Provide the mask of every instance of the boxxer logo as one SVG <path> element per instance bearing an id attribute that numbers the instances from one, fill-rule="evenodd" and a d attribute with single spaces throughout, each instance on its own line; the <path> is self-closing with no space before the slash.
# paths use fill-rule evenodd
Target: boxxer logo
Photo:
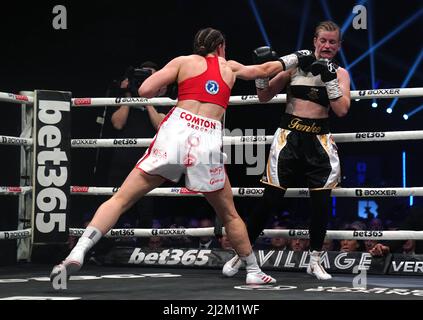
<path id="1" fill-rule="evenodd" d="M 382 197 L 393 197 L 397 196 L 397 191 L 395 190 L 385 190 L 387 189 L 379 190 L 368 190 L 356 189 L 355 192 L 356 196 L 360 197 L 364 196 L 369 197 L 375 196 Z"/>
<path id="2" fill-rule="evenodd" d="M 309 231 L 307 230 L 289 230 L 288 234 L 292 237 L 297 236 L 307 236 L 309 235 Z"/>
<path id="3" fill-rule="evenodd" d="M 241 96 L 241 100 L 245 100 L 244 101 L 246 100 L 259 98 L 258 97 L 257 95 L 243 95 L 245 96 Z"/>
<path id="4" fill-rule="evenodd" d="M 141 97 L 132 98 L 131 97 L 123 98 L 119 97 L 115 99 L 116 104 L 117 103 L 143 103 L 148 102 L 148 99 L 146 98 L 139 98 Z"/>

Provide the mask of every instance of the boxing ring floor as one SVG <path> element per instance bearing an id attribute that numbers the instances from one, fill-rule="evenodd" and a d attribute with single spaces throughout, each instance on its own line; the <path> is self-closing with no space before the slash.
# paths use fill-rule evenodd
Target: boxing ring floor
<path id="1" fill-rule="evenodd" d="M 187 269 L 163 267 L 121 267 L 99 266 L 92 264 L 85 265 L 76 278 L 68 281 L 66 290 L 56 290 L 52 288 L 48 278 L 52 266 L 45 264 L 34 264 L 26 263 L 13 266 L 0 267 L 0 300 L 12 300 L 18 297 L 26 299 L 57 299 L 108 300 L 172 300 L 176 301 L 185 300 L 195 301 L 206 300 L 249 302 L 264 300 L 417 300 L 423 300 L 423 276 L 401 276 L 367 275 L 367 289 L 353 288 L 354 274 L 333 274 L 333 279 L 326 281 L 320 281 L 308 275 L 304 272 L 292 272 L 268 271 L 271 275 L 277 279 L 277 285 L 245 286 L 245 271 L 241 270 L 234 278 L 224 278 L 219 269 Z"/>

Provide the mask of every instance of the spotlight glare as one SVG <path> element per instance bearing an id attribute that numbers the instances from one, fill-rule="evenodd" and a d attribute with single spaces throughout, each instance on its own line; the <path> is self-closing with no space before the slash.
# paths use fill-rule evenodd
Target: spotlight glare
<path id="1" fill-rule="evenodd" d="M 267 46 L 271 46 L 271 44 L 268 35 L 266 31 L 260 15 L 257 9 L 256 4 L 254 0 L 249 0 L 249 3 L 254 15 L 259 28 L 263 37 L 264 41 L 265 42 Z"/>
<path id="2" fill-rule="evenodd" d="M 388 114 L 391 114 L 393 110 L 391 109 L 393 108 L 387 108 L 386 111 Z"/>
<path id="3" fill-rule="evenodd" d="M 378 103 L 377 102 L 373 102 L 372 104 L 372 108 L 377 108 L 378 107 Z M 388 111 L 387 110 L 387 112 L 388 112 Z"/>
<path id="4" fill-rule="evenodd" d="M 409 116 L 407 114 L 403 114 L 403 116 L 404 120 L 408 120 Z"/>
<path id="5" fill-rule="evenodd" d="M 360 99 L 355 99 L 356 102 L 360 101 Z"/>
<path id="6" fill-rule="evenodd" d="M 381 46 L 386 42 L 391 39 L 409 25 L 419 18 L 420 18 L 420 16 L 423 12 L 423 8 L 422 8 L 404 21 L 387 35 L 384 37 L 370 48 L 364 53 L 352 62 L 349 64 L 348 68 L 349 70 L 353 68 L 354 66 L 365 58 L 372 52 Z"/>

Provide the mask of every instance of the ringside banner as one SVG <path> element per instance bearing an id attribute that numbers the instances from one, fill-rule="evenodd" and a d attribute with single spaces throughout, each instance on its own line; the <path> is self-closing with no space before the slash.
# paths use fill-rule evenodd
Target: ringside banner
<path id="1" fill-rule="evenodd" d="M 392 260 L 389 267 L 388 273 L 398 275 L 423 275 L 423 255 L 413 255 L 397 254 L 393 254 Z"/>
<path id="2" fill-rule="evenodd" d="M 67 219 L 70 209 L 70 141 L 71 127 L 70 129 L 71 92 L 66 92 L 38 90 L 35 93 L 34 112 L 34 151 L 33 194 L 33 219 L 32 234 L 34 247 L 38 245 L 63 244 L 67 242 L 68 236 Z"/>
<path id="3" fill-rule="evenodd" d="M 229 250 L 215 249 L 171 248 L 167 248 L 152 250 L 145 248 L 116 247 L 104 256 L 98 258 L 106 264 L 133 266 L 135 265 L 156 266 L 195 267 L 216 268 L 222 268 L 225 262 L 232 258 L 233 252 Z M 366 271 L 370 274 L 385 274 L 391 260 L 391 255 L 379 258 L 372 258 L 369 253 L 361 252 L 344 252 L 331 251 L 323 253 L 322 258 L 322 265 L 331 273 L 343 273 L 352 274 L 357 267 Z M 310 257 L 308 251 L 297 252 L 286 250 L 254 250 L 259 264 L 264 270 L 285 271 L 305 271 L 309 263 Z"/>

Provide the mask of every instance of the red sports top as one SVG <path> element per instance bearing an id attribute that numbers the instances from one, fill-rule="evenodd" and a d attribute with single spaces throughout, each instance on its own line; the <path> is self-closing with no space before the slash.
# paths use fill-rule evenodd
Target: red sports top
<path id="1" fill-rule="evenodd" d="M 216 104 L 226 109 L 229 101 L 231 90 L 222 78 L 220 72 L 218 56 L 212 56 L 210 57 L 205 57 L 207 63 L 207 67 L 206 71 L 199 75 L 185 80 L 178 84 L 178 101 L 187 100 L 194 100 Z"/>

